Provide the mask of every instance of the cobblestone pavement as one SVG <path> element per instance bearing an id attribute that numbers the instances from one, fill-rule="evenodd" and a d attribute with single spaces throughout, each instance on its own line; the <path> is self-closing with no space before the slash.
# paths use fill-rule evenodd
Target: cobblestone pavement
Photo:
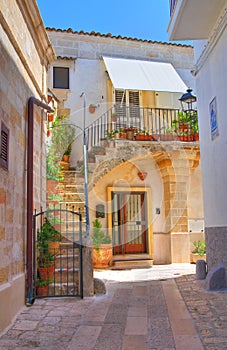
<path id="1" fill-rule="evenodd" d="M 98 271 L 95 276 L 104 280 L 107 288 L 107 294 L 83 299 L 65 298 L 37 299 L 32 307 L 24 307 L 8 330 L 0 338 L 0 350 L 30 350 L 35 349 L 44 350 L 143 350 L 147 349 L 152 350 L 227 350 L 227 292 L 208 292 L 204 290 L 201 281 L 195 281 L 194 266 L 186 266 L 180 265 L 157 266 L 144 270 L 118 271 Z M 186 314 L 186 305 L 190 314 Z"/>
<path id="2" fill-rule="evenodd" d="M 205 290 L 203 281 L 196 281 L 193 275 L 186 275 L 176 279 L 176 283 L 191 316 L 192 317 L 198 333 L 206 350 L 227 350 L 227 291 L 210 292 Z"/>

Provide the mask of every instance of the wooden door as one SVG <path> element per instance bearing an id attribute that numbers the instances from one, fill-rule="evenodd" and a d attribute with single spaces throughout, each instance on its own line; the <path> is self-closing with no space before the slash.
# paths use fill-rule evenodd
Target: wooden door
<path id="1" fill-rule="evenodd" d="M 113 236 L 114 254 L 138 254 L 147 252 L 147 224 L 146 211 L 147 213 L 146 204 L 146 193 L 144 192 L 126 193 L 128 192 L 112 192 L 112 218 Z"/>

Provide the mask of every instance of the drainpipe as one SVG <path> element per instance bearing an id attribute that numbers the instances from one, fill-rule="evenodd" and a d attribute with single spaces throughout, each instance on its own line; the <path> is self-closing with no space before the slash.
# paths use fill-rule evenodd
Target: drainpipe
<path id="1" fill-rule="evenodd" d="M 34 104 L 44 109 L 49 112 L 53 112 L 52 108 L 46 104 L 39 100 L 34 97 L 30 97 L 28 101 L 28 132 L 27 155 L 27 260 L 26 264 L 27 274 L 27 303 L 32 304 L 34 300 L 33 299 L 33 248 L 32 250 L 33 241 L 32 236 L 33 238 L 33 147 L 34 125 Z"/>

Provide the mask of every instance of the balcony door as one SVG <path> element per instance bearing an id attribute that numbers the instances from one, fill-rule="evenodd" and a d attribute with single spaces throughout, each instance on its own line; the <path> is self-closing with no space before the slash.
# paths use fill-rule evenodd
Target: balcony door
<path id="1" fill-rule="evenodd" d="M 138 91 L 120 90 L 115 90 L 115 111 L 118 116 L 119 120 L 118 119 L 119 126 L 134 126 L 139 128 L 140 126 L 141 121 L 140 114 L 140 92 Z"/>
<path id="2" fill-rule="evenodd" d="M 147 253 L 147 196 L 146 192 L 118 192 L 112 191 L 112 222 L 114 254 L 138 254 Z"/>

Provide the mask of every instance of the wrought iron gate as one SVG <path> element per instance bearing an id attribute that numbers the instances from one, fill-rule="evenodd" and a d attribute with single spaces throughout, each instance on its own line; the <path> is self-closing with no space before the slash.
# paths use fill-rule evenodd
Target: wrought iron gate
<path id="1" fill-rule="evenodd" d="M 45 211 L 35 212 L 33 219 L 33 265 L 34 287 L 34 298 L 43 297 L 78 296 L 83 297 L 83 279 L 82 256 L 82 217 L 80 213 L 69 210 L 66 206 L 64 209 L 61 205 Z"/>

